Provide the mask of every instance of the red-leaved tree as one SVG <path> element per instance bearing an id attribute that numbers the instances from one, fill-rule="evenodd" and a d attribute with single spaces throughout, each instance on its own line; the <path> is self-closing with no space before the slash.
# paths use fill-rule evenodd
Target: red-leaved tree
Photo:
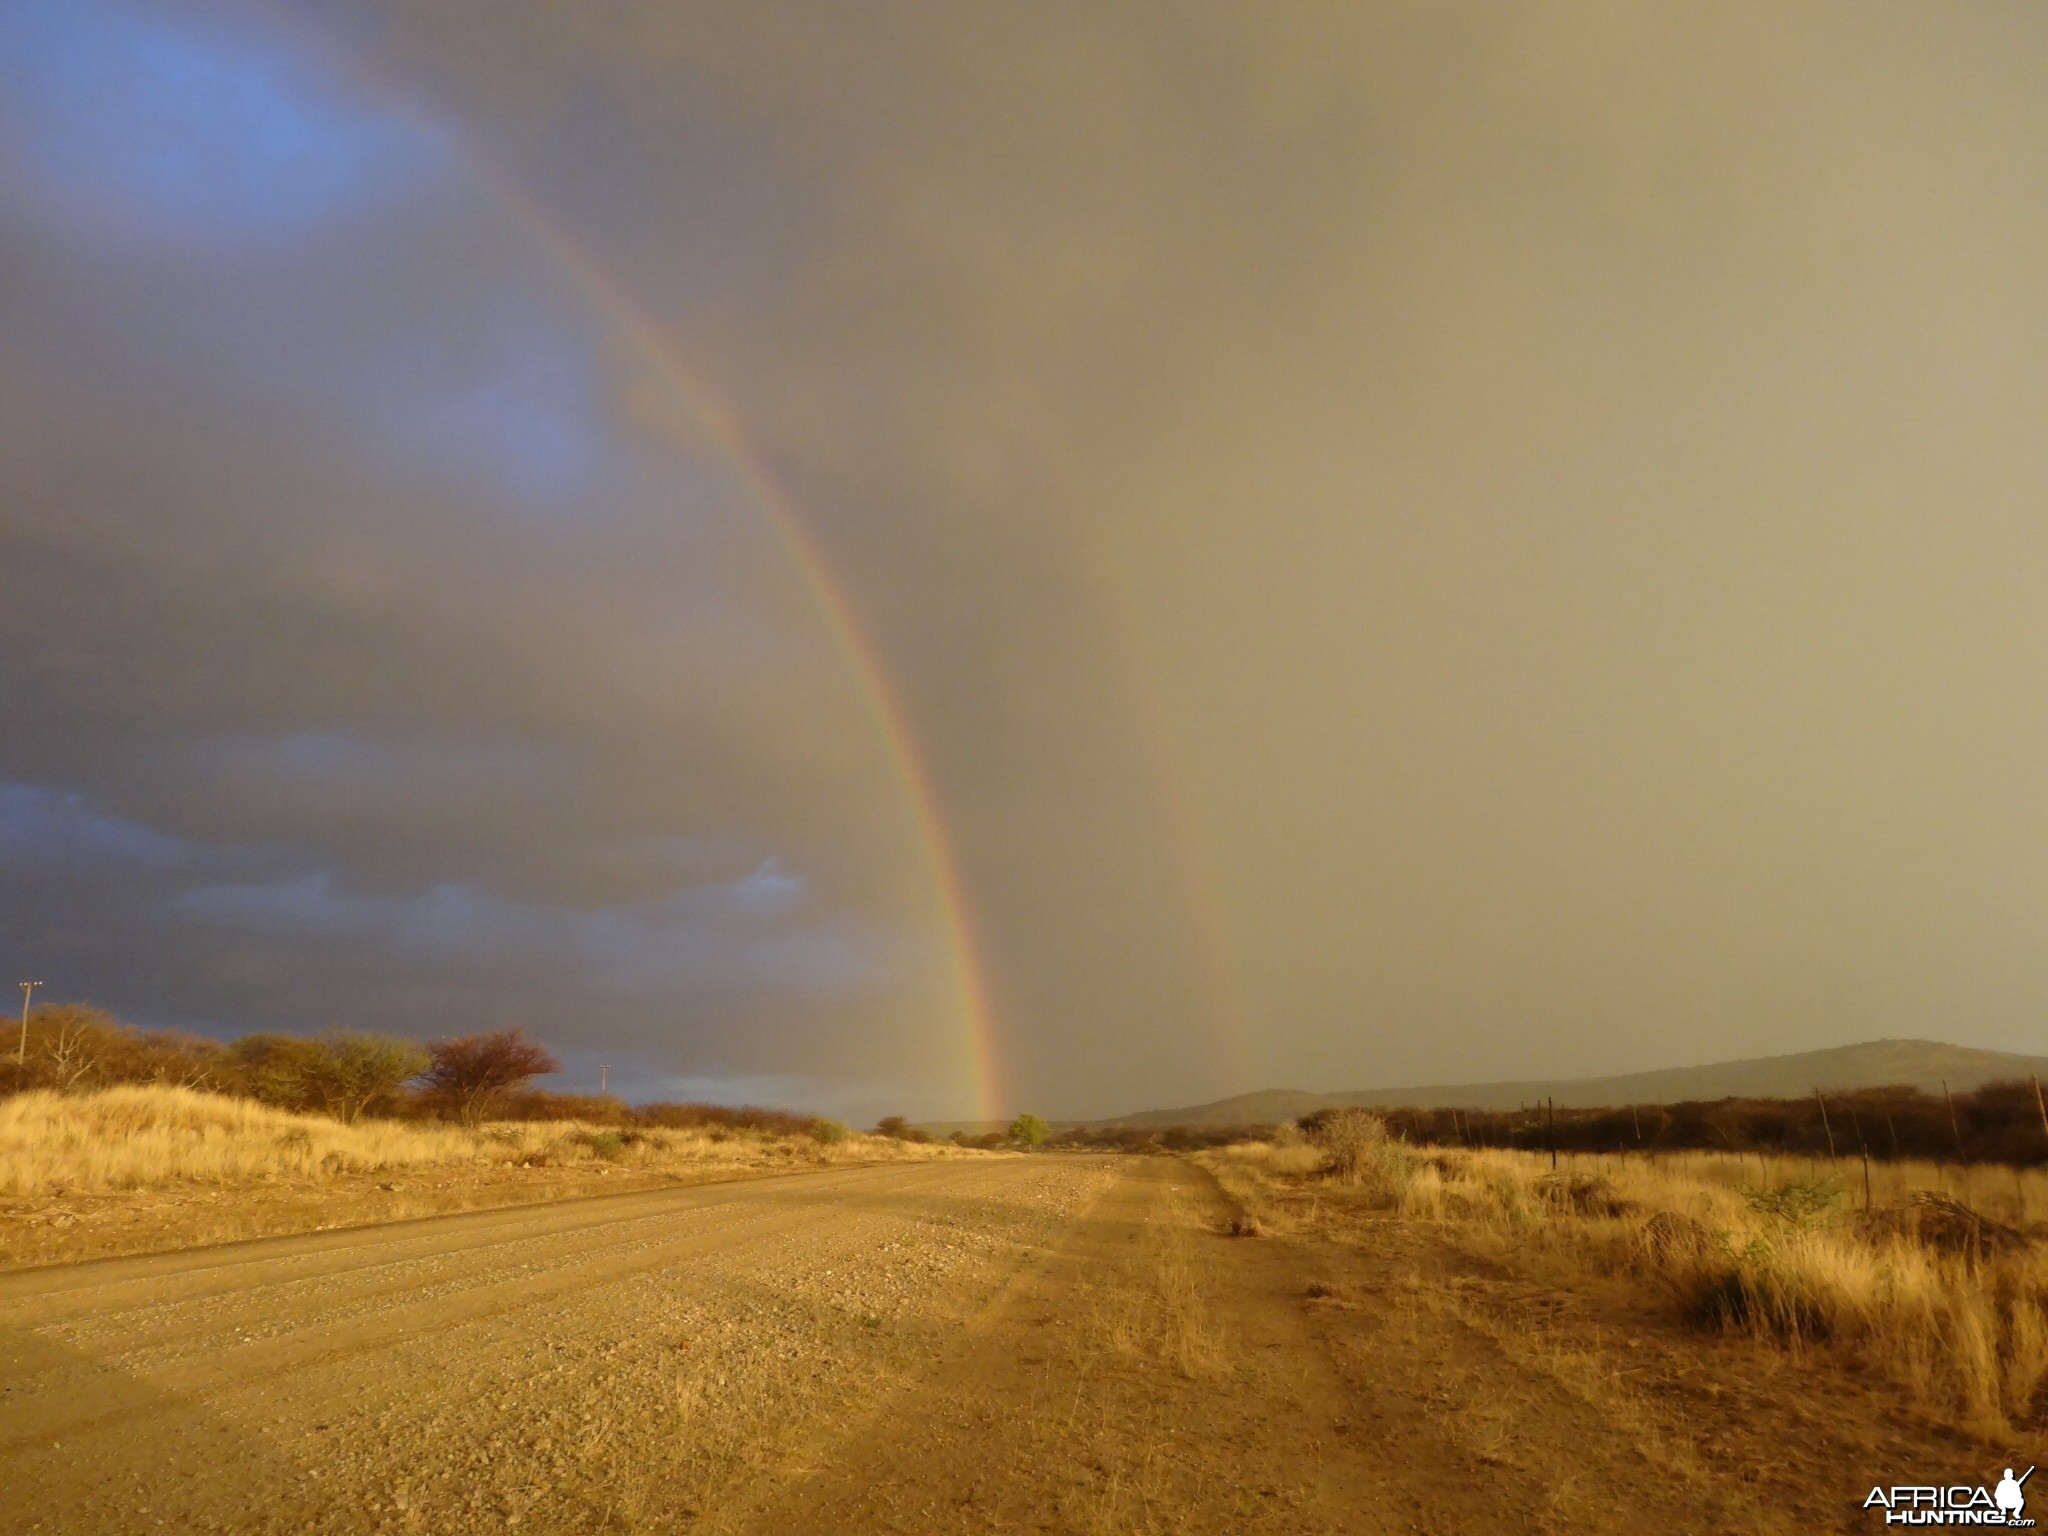
<path id="1" fill-rule="evenodd" d="M 432 1061 L 423 1079 L 429 1094 L 447 1107 L 466 1125 L 478 1124 L 506 1096 L 525 1086 L 532 1077 L 560 1072 L 561 1064 L 542 1046 L 516 1029 L 440 1040 L 427 1047 Z"/>

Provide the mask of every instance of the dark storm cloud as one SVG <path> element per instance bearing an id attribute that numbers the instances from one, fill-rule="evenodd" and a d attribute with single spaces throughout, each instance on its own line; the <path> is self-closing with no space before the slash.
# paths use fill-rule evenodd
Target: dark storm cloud
<path id="1" fill-rule="evenodd" d="M 432 128 L 384 112 L 280 36 L 175 8 L 10 6 L 6 71 L 35 85 L 9 97 L 0 248 L 10 279 L 0 311 L 0 487 L 10 599 L 0 620 L 0 700 L 19 722 L 3 746 L 7 952 L 51 982 L 151 1021 L 232 1030 L 346 1021 L 425 1034 L 508 1019 L 659 1072 L 745 1072 L 805 1058 L 814 1088 L 854 1060 L 910 1097 L 955 1091 L 958 1047 L 892 1021 L 904 1003 L 942 1026 L 947 978 L 902 808 L 846 669 L 723 464 L 636 425 L 637 363 L 539 245 L 490 201 Z"/>
<path id="2" fill-rule="evenodd" d="M 297 6 L 283 31 L 226 8 L 14 7 L 37 86 L 0 108 L 0 452 L 9 588 L 0 661 L 1 773 L 67 831 L 65 918 L 40 943 L 106 931 L 92 985 L 225 1021 L 484 1014 L 530 998 L 575 1052 L 630 1042 L 653 1073 L 958 1094 L 958 1021 L 924 863 L 864 705 L 808 597 L 687 415 L 475 173 L 474 154 L 550 212 L 737 407 L 872 629 L 938 787 L 989 962 L 1012 1094 L 1048 1111 L 1108 1111 L 1286 1080 L 1321 1088 L 1639 1067 L 1891 1033 L 2022 1044 L 2048 995 L 2033 936 L 2048 919 L 2042 546 L 2048 40 L 2032 7 L 1270 6 L 390 5 Z M 169 171 L 95 135 L 136 120 L 106 59 L 158 91 Z M 721 907 L 761 870 L 802 885 L 786 910 Z M 191 850 L 173 867 L 116 858 L 94 825 Z M 21 922 L 44 888 L 10 879 Z"/>

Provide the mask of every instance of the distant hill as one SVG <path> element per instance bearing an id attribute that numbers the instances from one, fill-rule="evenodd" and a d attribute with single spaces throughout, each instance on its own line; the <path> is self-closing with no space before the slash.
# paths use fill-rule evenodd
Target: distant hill
<path id="1" fill-rule="evenodd" d="M 1265 1090 L 1185 1108 L 1144 1111 L 1092 1123 L 1103 1126 L 1150 1127 L 1278 1123 L 1327 1107 L 1512 1109 L 1552 1097 L 1560 1107 L 1595 1107 L 1743 1097 L 1766 1098 L 1802 1097 L 1815 1090 L 1907 1085 L 1938 1093 L 1944 1078 L 1952 1090 L 1967 1091 L 1995 1081 L 2048 1075 L 2048 1059 L 1918 1040 L 1884 1040 L 1817 1051 L 1601 1078 L 1427 1086 L 1319 1094 L 1290 1089 Z"/>

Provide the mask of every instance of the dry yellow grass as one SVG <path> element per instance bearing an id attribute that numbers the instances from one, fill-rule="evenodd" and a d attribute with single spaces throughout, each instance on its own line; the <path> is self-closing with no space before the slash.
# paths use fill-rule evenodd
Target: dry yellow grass
<path id="1" fill-rule="evenodd" d="M 649 1171 L 781 1161 L 826 1164 L 962 1155 L 958 1149 L 855 1135 L 828 1147 L 809 1139 L 720 1130 L 627 1131 L 568 1122 L 493 1123 L 474 1129 L 435 1123 L 360 1121 L 351 1125 L 318 1116 L 288 1113 L 255 1102 L 162 1085 L 130 1085 L 74 1095 L 37 1091 L 0 1100 L 0 1196 L 15 1197 L 159 1189 L 179 1185 L 239 1185 L 285 1180 L 303 1181 L 435 1166 L 544 1166 L 583 1162 Z"/>
<path id="2" fill-rule="evenodd" d="M 1207 1224 L 1182 1190 L 1169 1191 L 1134 1234 L 1138 1239 L 1121 1263 L 1104 1267 L 1095 1290 L 1087 1348 L 1114 1355 L 1161 1360 L 1190 1380 L 1219 1372 L 1225 1351 L 1220 1329 L 1210 1310 L 1200 1241 L 1207 1235 Z"/>
<path id="3" fill-rule="evenodd" d="M 1226 1188 L 1273 1227 L 1320 1227 L 1367 1210 L 1438 1226 L 1457 1244 L 1514 1272 L 1563 1286 L 1617 1276 L 1657 1295 L 1701 1323 L 1734 1329 L 1795 1349 L 1819 1348 L 1897 1379 L 1916 1403 L 1952 1424 L 1996 1440 L 2048 1423 L 2048 1244 L 1987 1229 L 1981 1239 L 1915 1230 L 1916 1196 L 1940 1194 L 2015 1228 L 2048 1209 L 2048 1176 L 1999 1167 L 1953 1168 L 1907 1163 L 1871 1167 L 1868 1211 L 1860 1162 L 1691 1153 L 1654 1157 L 1564 1156 L 1555 1175 L 1541 1155 L 1485 1149 L 1419 1149 L 1383 1140 L 1345 1150 L 1344 1171 L 1302 1147 L 1249 1145 L 1201 1155 Z"/>

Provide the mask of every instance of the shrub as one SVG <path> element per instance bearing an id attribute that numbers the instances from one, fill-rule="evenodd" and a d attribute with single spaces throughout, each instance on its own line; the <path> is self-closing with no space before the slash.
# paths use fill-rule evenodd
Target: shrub
<path id="1" fill-rule="evenodd" d="M 351 1124 L 380 1101 L 389 1100 L 402 1085 L 428 1070 L 429 1054 L 414 1042 L 388 1036 L 332 1030 L 315 1040 L 269 1033 L 244 1037 L 230 1048 L 245 1092 L 263 1102 L 294 1111 L 324 1113 Z"/>
<path id="2" fill-rule="evenodd" d="M 233 1060 L 218 1042 L 173 1031 L 138 1031 L 91 1005 L 65 1004 L 40 1006 L 31 1013 L 25 1035 L 17 1028 L 0 1030 L 6 1049 L 0 1051 L 0 1089 L 16 1092 L 40 1088 L 75 1093 L 123 1083 L 159 1083 L 210 1090 L 230 1088 L 236 1075 Z M 25 1046 L 24 1058 L 18 1065 L 14 1055 Z"/>
<path id="3" fill-rule="evenodd" d="M 595 1157 L 608 1161 L 616 1161 L 623 1157 L 627 1143 L 622 1135 L 616 1131 L 581 1132 L 573 1139 L 588 1148 Z"/>
<path id="4" fill-rule="evenodd" d="M 594 1124 L 623 1126 L 635 1122 L 635 1112 L 615 1098 L 607 1096 L 560 1094 L 534 1089 L 507 1094 L 491 1112 L 496 1119 L 527 1122 L 574 1121 Z"/>
<path id="5" fill-rule="evenodd" d="M 1386 1122 L 1380 1116 L 1358 1107 L 1321 1111 L 1301 1121 L 1301 1127 L 1326 1156 L 1326 1177 L 1366 1188 L 1373 1197 L 1390 1204 L 1400 1204 L 1417 1179 L 1418 1161 L 1408 1147 L 1388 1138 Z"/>
<path id="6" fill-rule="evenodd" d="M 1934 1251 L 1975 1256 L 2026 1249 L 2036 1240 L 2027 1232 L 1990 1219 L 1963 1202 L 1937 1191 L 1924 1189 L 1913 1192 L 1904 1205 L 1867 1212 L 1857 1225 L 1862 1235 L 1869 1241 L 1901 1240 Z"/>
<path id="7" fill-rule="evenodd" d="M 561 1065 L 548 1051 L 516 1029 L 440 1040 L 428 1048 L 432 1064 L 424 1076 L 429 1094 L 465 1124 L 477 1124 L 502 1098 L 523 1087 L 533 1076 L 557 1073 Z"/>
<path id="8" fill-rule="evenodd" d="M 817 1118 L 810 1123 L 809 1131 L 814 1140 L 823 1145 L 832 1145 L 845 1141 L 851 1133 L 844 1125 L 836 1121 L 824 1118 Z"/>
<path id="9" fill-rule="evenodd" d="M 428 1052 L 415 1042 L 394 1037 L 344 1031 L 331 1031 L 314 1042 L 321 1053 L 315 1086 L 320 1107 L 346 1123 L 354 1123 L 370 1106 L 395 1094 L 402 1085 L 426 1072 L 432 1063 Z"/>
<path id="10" fill-rule="evenodd" d="M 794 1112 L 750 1106 L 658 1103 L 641 1106 L 632 1116 L 641 1124 L 672 1129 L 719 1128 L 728 1131 L 754 1131 L 776 1136 L 793 1136 L 813 1134 L 814 1117 Z"/>
<path id="11" fill-rule="evenodd" d="M 1824 1340 L 1834 1335 L 1840 1297 L 1830 1280 L 1813 1272 L 1814 1251 L 1789 1256 L 1767 1240 L 1754 1238 L 1721 1265 L 1706 1264 L 1694 1271 L 1693 1288 L 1685 1310 L 1691 1322 L 1728 1328 L 1743 1327 L 1782 1338 Z"/>
<path id="12" fill-rule="evenodd" d="M 1051 1128 L 1047 1122 L 1035 1114 L 1021 1113 L 1011 1124 L 1007 1132 L 1009 1140 L 1027 1147 L 1035 1147 L 1042 1144 L 1051 1134 Z"/>
<path id="13" fill-rule="evenodd" d="M 1741 1194 L 1750 1210 L 1787 1226 L 1808 1227 L 1824 1224 L 1845 1195 L 1842 1186 L 1833 1179 L 1786 1183 L 1775 1187 L 1745 1189 Z"/>
<path id="14" fill-rule="evenodd" d="M 265 1032 L 241 1038 L 230 1049 L 240 1073 L 241 1085 L 250 1098 L 286 1110 L 303 1111 L 314 1107 L 315 1085 L 319 1072 L 319 1049 L 311 1040 Z"/>
<path id="15" fill-rule="evenodd" d="M 1386 1124 L 1382 1118 L 1363 1109 L 1343 1108 L 1319 1112 L 1301 1121 L 1301 1129 L 1325 1152 L 1331 1177 L 1358 1182 L 1386 1139 Z"/>
<path id="16" fill-rule="evenodd" d="M 898 1141 L 923 1144 L 931 1141 L 929 1133 L 910 1125 L 902 1115 L 884 1116 L 877 1124 L 873 1134 Z"/>

